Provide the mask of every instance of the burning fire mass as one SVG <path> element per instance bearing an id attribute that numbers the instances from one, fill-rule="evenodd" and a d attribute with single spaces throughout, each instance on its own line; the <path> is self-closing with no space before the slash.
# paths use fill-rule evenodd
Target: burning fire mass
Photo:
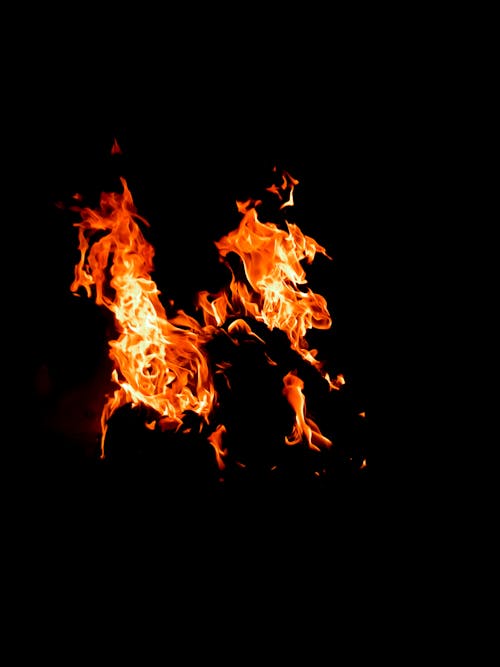
<path id="1" fill-rule="evenodd" d="M 96 471 L 104 476 L 135 476 L 164 489 L 199 489 L 217 494 L 251 488 L 268 490 L 323 489 L 362 483 L 370 474 L 372 444 L 369 437 L 370 412 L 357 397 L 356 387 L 331 345 L 336 323 L 335 307 L 326 297 L 318 280 L 335 264 L 335 251 L 317 234 L 305 233 L 295 214 L 303 178 L 285 167 L 272 166 L 264 188 L 236 199 L 207 250 L 194 251 L 193 261 L 206 270 L 207 280 L 187 295 L 193 280 L 190 260 L 180 261 L 178 255 L 188 256 L 189 249 L 155 232 L 155 225 L 137 203 L 130 179 L 118 173 L 113 190 L 104 188 L 94 200 L 81 190 L 54 207 L 67 222 L 74 240 L 74 259 L 66 290 L 73 318 L 81 325 L 64 363 L 70 366 L 72 354 L 80 356 L 81 372 L 68 389 L 46 359 L 38 359 L 32 387 L 38 409 L 35 418 L 38 439 L 53 446 L 53 466 Z M 207 237 L 211 231 L 205 213 L 193 210 Z M 109 153 L 118 165 L 123 152 L 116 138 Z M 47 454 L 47 447 L 40 444 L 34 457 L 39 461 Z M 190 244 L 197 244 L 195 224 Z M 175 260 L 175 275 L 167 266 Z M 300 207 L 301 215 L 307 215 L 307 206 Z"/>

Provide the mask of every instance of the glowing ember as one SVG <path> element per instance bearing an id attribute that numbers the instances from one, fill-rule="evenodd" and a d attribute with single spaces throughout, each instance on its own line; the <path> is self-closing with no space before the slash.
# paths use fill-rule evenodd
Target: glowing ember
<path id="1" fill-rule="evenodd" d="M 160 293 L 152 278 L 154 250 L 143 234 L 142 228 L 150 225 L 138 214 L 125 178 L 121 178 L 123 193 L 102 193 L 98 209 L 72 206 L 81 218 L 77 224 L 80 256 L 70 290 L 78 295 L 81 290 L 113 314 L 117 337 L 109 342 L 109 356 L 112 362 L 112 380 L 116 387 L 114 393 L 107 397 L 101 417 L 101 458 L 105 456 L 105 439 L 110 419 L 117 410 L 126 404 L 146 408 L 149 415 L 145 422 L 146 428 L 189 432 L 186 416 L 194 413 L 200 417 L 200 433 L 207 427 L 207 440 L 214 449 L 217 466 L 222 471 L 227 450 L 222 444 L 228 430 L 226 424 L 214 423 L 220 401 L 214 385 L 214 373 L 225 375 L 230 363 L 223 361 L 213 365 L 207 351 L 209 341 L 221 334 L 233 345 L 239 345 L 238 337 L 255 338 L 265 346 L 264 339 L 253 332 L 248 320 L 262 323 L 270 330 L 277 328 L 286 334 L 291 348 L 304 361 L 318 370 L 331 389 L 339 389 L 345 381 L 341 375 L 332 380 L 317 357 L 317 350 L 310 350 L 305 336 L 310 328 L 329 329 L 332 323 L 325 298 L 308 288 L 302 262 L 311 263 L 318 252 L 331 259 L 323 246 L 301 232 L 297 225 L 287 222 L 284 229 L 271 222 L 260 222 L 257 213 L 261 200 L 236 201 L 241 218 L 240 226 L 215 242 L 220 259 L 231 272 L 230 284 L 214 295 L 200 290 L 196 302 L 204 324 L 180 309 L 169 316 L 160 300 Z M 317 424 L 307 413 L 304 385 L 296 370 L 284 372 L 282 393 L 296 415 L 292 431 L 284 440 L 287 445 L 305 444 L 313 450 L 330 447 L 332 440 L 322 434 Z M 268 192 L 277 197 L 280 210 L 293 205 L 293 192 L 298 181 L 285 172 L 280 183 L 269 187 Z M 266 352 L 266 363 L 278 365 Z M 115 141 L 112 153 L 122 152 Z M 241 264 L 234 267 L 235 257 Z"/>

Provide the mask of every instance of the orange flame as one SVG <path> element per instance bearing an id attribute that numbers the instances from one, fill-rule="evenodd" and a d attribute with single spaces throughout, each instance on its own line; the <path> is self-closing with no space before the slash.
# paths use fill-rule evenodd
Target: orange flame
<path id="1" fill-rule="evenodd" d="M 121 178 L 123 193 L 102 193 L 98 209 L 76 206 L 71 209 L 79 213 L 81 221 L 77 223 L 80 257 L 70 289 L 77 295 L 80 289 L 113 314 L 118 337 L 109 342 L 109 356 L 113 363 L 112 380 L 118 387 L 107 399 L 101 415 L 101 458 L 105 455 L 104 444 L 110 418 L 124 404 L 147 406 L 152 415 L 146 424 L 147 428 L 182 429 L 186 412 L 196 413 L 204 423 L 209 424 L 218 400 L 205 346 L 230 318 L 227 333 L 236 346 L 238 332 L 253 336 L 263 343 L 243 317 L 250 317 L 265 324 L 270 330 L 277 328 L 286 333 L 292 349 L 321 373 L 331 388 L 337 389 L 345 382 L 341 375 L 332 381 L 318 359 L 316 350 L 310 350 L 305 336 L 310 328 L 328 329 L 332 322 L 325 298 L 306 287 L 307 282 L 302 262 L 311 263 L 318 252 L 331 259 L 323 247 L 293 224 L 286 221 L 286 230 L 271 222 L 263 223 L 258 219 L 257 208 L 262 202 L 258 200 L 237 201 L 237 209 L 242 216 L 240 226 L 215 243 L 221 260 L 230 270 L 232 276 L 229 287 L 214 295 L 202 290 L 197 294 L 197 307 L 203 312 L 204 326 L 180 309 L 169 319 L 160 300 L 160 293 L 152 278 L 154 250 L 143 235 L 139 224 L 150 226 L 138 213 L 125 179 Z M 305 441 L 312 450 L 330 446 L 333 442 L 323 435 L 317 425 L 307 414 L 303 383 L 295 371 L 285 373 L 283 393 L 297 416 L 292 432 L 284 441 L 290 445 Z M 284 171 L 281 183 L 266 189 L 280 200 L 280 209 L 293 205 L 293 190 L 298 181 Z M 221 444 L 227 427 L 219 423 L 207 438 L 215 451 L 217 465 L 223 470 L 226 451 Z M 240 257 L 245 278 L 239 277 L 228 259 L 231 254 Z M 226 363 L 217 364 L 219 374 L 224 372 Z M 115 141 L 113 152 L 121 151 Z M 276 363 L 265 355 L 270 365 Z"/>
<path id="2" fill-rule="evenodd" d="M 215 243 L 221 260 L 230 270 L 232 277 L 229 288 L 214 295 L 202 290 L 198 295 L 198 306 L 202 309 L 207 325 L 222 326 L 228 317 L 249 316 L 264 323 L 270 330 L 277 328 L 285 332 L 292 348 L 306 361 L 320 371 L 331 389 L 339 389 L 344 382 L 343 375 L 331 380 L 317 356 L 317 350 L 311 350 L 306 339 L 307 332 L 312 328 L 330 329 L 332 322 L 325 298 L 305 287 L 307 283 L 305 271 L 301 262 L 311 263 L 318 252 L 331 259 L 325 248 L 310 237 L 303 234 L 297 225 L 286 221 L 287 232 L 271 222 L 263 223 L 258 219 L 257 208 L 263 202 L 250 199 L 244 202 L 237 201 L 237 210 L 243 217 L 238 227 Z M 303 391 L 303 382 L 294 374 L 288 373 L 284 378 L 285 388 L 283 392 L 297 416 L 292 435 L 286 439 L 287 444 L 296 444 L 305 437 L 310 447 L 316 450 L 318 445 L 331 446 L 331 441 L 322 435 L 315 422 L 306 417 L 306 403 Z M 293 205 L 293 190 L 299 182 L 284 171 L 280 185 L 273 184 L 266 189 L 281 200 L 280 210 Z M 238 278 L 235 270 L 227 258 L 232 254 L 238 255 L 242 263 L 245 279 Z"/>
<path id="3" fill-rule="evenodd" d="M 81 216 L 81 222 L 75 224 L 79 229 L 79 242 L 80 260 L 75 268 L 75 278 L 71 285 L 71 291 L 76 292 L 81 286 L 90 298 L 94 291 L 96 304 L 105 306 L 113 313 L 119 337 L 109 342 L 109 355 L 114 363 L 112 378 L 119 386 L 105 404 L 101 419 L 102 432 L 101 453 L 104 457 L 104 440 L 109 419 L 117 409 L 127 403 L 146 406 L 156 413 L 159 426 L 163 429 L 179 428 L 187 411 L 195 412 L 207 421 L 216 400 L 213 382 L 204 347 L 211 334 L 193 318 L 181 310 L 169 320 L 159 299 L 160 293 L 152 277 L 154 249 L 144 238 L 138 223 L 149 224 L 137 212 L 126 182 L 122 177 L 123 194 L 102 193 L 98 210 L 73 207 Z"/>
<path id="4" fill-rule="evenodd" d="M 284 440 L 288 444 L 296 444 L 300 442 L 305 435 L 310 448 L 319 451 L 320 449 L 319 445 L 329 447 L 333 442 L 323 435 L 314 420 L 307 416 L 306 409 L 306 401 L 303 393 L 304 383 L 295 373 L 290 372 L 283 378 L 284 384 L 283 393 L 295 411 L 296 416 L 295 420 L 295 424 L 291 434 Z"/>
<path id="5" fill-rule="evenodd" d="M 322 373 L 332 389 L 339 389 L 339 381 L 330 379 L 329 375 L 322 370 L 323 364 L 317 357 L 317 350 L 310 350 L 305 336 L 311 328 L 330 329 L 332 321 L 325 298 L 305 287 L 307 283 L 305 271 L 301 262 L 305 261 L 310 264 L 318 252 L 331 259 L 325 248 L 310 237 L 303 234 L 297 225 L 286 222 L 287 232 L 271 222 L 263 223 L 259 220 L 256 208 L 262 201 L 250 199 L 244 202 L 237 202 L 237 209 L 243 215 L 239 227 L 216 242 L 220 258 L 228 267 L 232 275 L 229 291 L 223 290 L 214 296 L 203 290 L 198 295 L 198 305 L 203 311 L 205 322 L 214 326 L 221 326 L 227 318 L 242 315 L 250 316 L 266 324 L 269 329 L 277 328 L 285 332 L 293 350 Z M 280 207 L 293 206 L 293 190 L 298 181 L 285 172 L 280 187 L 273 185 L 267 189 L 283 200 L 285 192 L 289 187 L 288 197 Z M 228 258 L 232 252 L 241 258 L 246 280 L 239 279 Z"/>

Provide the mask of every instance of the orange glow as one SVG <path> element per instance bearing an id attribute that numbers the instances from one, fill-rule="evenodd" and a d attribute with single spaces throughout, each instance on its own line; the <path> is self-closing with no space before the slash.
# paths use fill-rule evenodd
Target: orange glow
<path id="1" fill-rule="evenodd" d="M 208 440 L 215 450 L 217 463 L 218 466 L 221 470 L 225 468 L 224 458 L 227 454 L 227 450 L 222 447 L 222 441 L 223 437 L 226 432 L 226 428 L 222 423 L 208 436 Z"/>

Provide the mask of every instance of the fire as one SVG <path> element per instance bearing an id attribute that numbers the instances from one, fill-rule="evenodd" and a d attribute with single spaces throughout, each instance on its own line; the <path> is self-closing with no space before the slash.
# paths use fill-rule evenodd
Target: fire
<path id="1" fill-rule="evenodd" d="M 207 440 L 213 448 L 219 469 L 224 469 L 227 452 L 223 443 L 228 428 L 216 420 L 219 397 L 215 389 L 214 373 L 226 373 L 227 363 L 212 364 L 207 348 L 210 341 L 217 335 L 223 335 L 234 345 L 238 345 L 238 334 L 257 338 L 264 346 L 266 342 L 253 331 L 248 320 L 262 323 L 270 330 L 277 328 L 285 333 L 291 348 L 304 361 L 318 370 L 331 389 L 339 389 L 345 380 L 341 375 L 332 380 L 325 371 L 316 350 L 310 350 L 305 336 L 311 328 L 329 329 L 332 321 L 325 298 L 308 287 L 303 263 L 311 263 L 318 253 L 331 260 L 325 248 L 288 221 L 281 225 L 260 220 L 257 211 L 263 201 L 256 199 L 235 202 L 242 221 L 238 227 L 215 242 L 220 260 L 230 271 L 230 284 L 214 294 L 201 290 L 196 296 L 196 305 L 202 321 L 173 306 L 169 315 L 160 300 L 161 293 L 152 277 L 155 252 L 142 231 L 150 225 L 137 211 L 126 180 L 121 177 L 122 193 L 102 193 L 97 209 L 76 205 L 71 208 L 81 216 L 77 223 L 79 256 L 70 290 L 78 296 L 83 292 L 113 314 L 117 337 L 109 341 L 109 356 L 112 362 L 112 379 L 117 388 L 106 400 L 101 417 L 101 457 L 105 458 L 105 439 L 110 419 L 117 410 L 127 404 L 146 408 L 149 415 L 144 426 L 151 429 L 187 431 L 185 415 L 194 413 L 200 417 L 200 432 L 208 428 Z M 332 442 L 308 414 L 303 382 L 294 369 L 283 374 L 283 394 L 296 415 L 292 431 L 285 439 L 287 446 L 305 442 L 313 450 L 331 446 Z M 293 193 L 298 181 L 284 171 L 279 183 L 268 187 L 268 192 L 277 198 L 280 211 L 293 205 Z M 267 363 L 277 366 L 277 362 L 266 354 Z M 112 153 L 122 152 L 115 141 Z"/>
<path id="2" fill-rule="evenodd" d="M 137 212 L 126 180 L 122 179 L 123 193 L 102 193 L 98 210 L 74 207 L 81 214 L 81 222 L 75 224 L 78 229 L 80 260 L 75 268 L 75 278 L 71 285 L 73 293 L 83 288 L 89 298 L 94 294 L 95 304 L 105 306 L 113 313 L 119 337 L 109 342 L 109 354 L 114 366 L 112 378 L 118 387 L 106 403 L 101 418 L 102 433 L 101 450 L 104 457 L 104 441 L 109 420 L 118 409 L 127 403 L 146 406 L 158 417 L 148 425 L 153 428 L 156 421 L 162 429 L 176 429 L 182 426 L 184 413 L 191 411 L 208 420 L 216 398 L 212 377 L 204 347 L 211 335 L 209 329 L 181 310 L 169 319 L 160 300 L 160 293 L 152 277 L 154 250 L 144 237 L 139 224 L 149 225 Z"/>
<path id="3" fill-rule="evenodd" d="M 303 234 L 297 225 L 287 222 L 285 231 L 272 222 L 263 223 L 258 219 L 257 207 L 263 202 L 251 199 L 244 202 L 237 202 L 238 211 L 243 215 L 239 227 L 215 243 L 221 259 L 231 271 L 232 277 L 229 288 L 213 296 L 202 290 L 198 296 L 198 304 L 202 308 L 206 323 L 215 326 L 222 326 L 228 317 L 244 315 L 265 323 L 270 330 L 277 328 L 285 332 L 293 349 L 310 364 L 322 372 L 322 362 L 317 359 L 317 350 L 310 350 L 306 338 L 307 333 L 311 328 L 330 329 L 332 321 L 325 298 L 306 287 L 307 282 L 302 260 L 311 263 L 318 252 L 331 259 L 324 248 L 313 239 Z M 298 181 L 285 172 L 280 186 L 273 185 L 267 189 L 283 200 L 288 188 L 288 196 L 279 208 L 293 205 L 293 191 Z M 239 257 L 243 266 L 245 279 L 239 278 L 228 259 L 232 252 Z M 339 382 L 330 380 L 328 374 L 323 373 L 332 388 L 338 388 Z"/>
<path id="4" fill-rule="evenodd" d="M 294 372 L 288 372 L 284 378 L 284 386 L 283 393 L 293 408 L 296 414 L 295 423 L 292 433 L 285 440 L 287 444 L 296 444 L 301 442 L 304 434 L 311 449 L 319 451 L 321 446 L 330 446 L 333 442 L 323 435 L 314 420 L 307 416 L 306 409 L 306 400 L 303 391 L 304 387 L 304 383 Z"/>

